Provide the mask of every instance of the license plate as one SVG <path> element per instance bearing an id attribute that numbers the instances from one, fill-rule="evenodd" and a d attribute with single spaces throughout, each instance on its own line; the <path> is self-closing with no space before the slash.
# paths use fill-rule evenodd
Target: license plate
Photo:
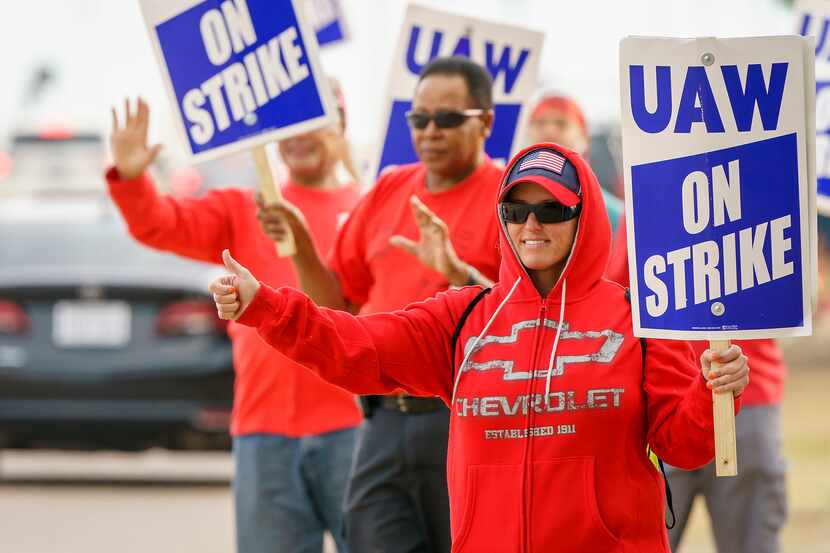
<path id="1" fill-rule="evenodd" d="M 129 342 L 131 333 L 131 310 L 128 302 L 116 301 L 60 301 L 55 304 L 53 311 L 53 340 L 56 346 L 67 348 L 80 347 L 96 347 L 115 348 L 124 346 Z"/>

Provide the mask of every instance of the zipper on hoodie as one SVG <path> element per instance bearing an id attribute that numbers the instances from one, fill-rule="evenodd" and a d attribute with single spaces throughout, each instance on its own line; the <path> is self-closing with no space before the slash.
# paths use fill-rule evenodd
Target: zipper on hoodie
<path id="1" fill-rule="evenodd" d="M 522 480 L 522 545 L 521 552 L 530 553 L 530 518 L 529 514 L 530 508 L 530 453 L 532 436 L 531 429 L 534 415 L 533 404 L 533 395 L 536 366 L 538 365 L 539 351 L 543 342 L 542 338 L 544 334 L 547 308 L 545 300 L 543 298 L 538 319 L 538 324 L 534 338 L 533 351 L 530 367 L 530 377 L 525 391 L 528 399 L 528 414 L 526 420 L 526 427 L 525 450 L 523 455 Z"/>

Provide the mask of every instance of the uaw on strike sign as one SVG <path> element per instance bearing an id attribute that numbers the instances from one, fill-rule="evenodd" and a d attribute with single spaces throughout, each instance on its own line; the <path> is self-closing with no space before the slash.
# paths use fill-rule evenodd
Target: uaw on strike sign
<path id="1" fill-rule="evenodd" d="M 634 335 L 660 338 L 717 340 L 805 335 L 811 333 L 811 294 L 815 268 L 815 206 L 813 41 L 792 36 L 730 39 L 625 38 L 621 43 L 620 61 L 627 231 Z"/>
<path id="2" fill-rule="evenodd" d="M 826 0 L 800 0 L 797 5 L 797 30 L 801 36 L 815 36 L 816 112 L 816 129 L 817 205 L 818 211 L 830 217 L 830 3 Z"/>
<path id="3" fill-rule="evenodd" d="M 411 109 L 413 96 L 421 70 L 433 58 L 445 56 L 461 56 L 469 58 L 485 67 L 493 78 L 494 122 L 492 132 L 485 144 L 485 151 L 496 161 L 506 162 L 514 148 L 514 142 L 522 136 L 527 115 L 522 105 L 534 94 L 537 84 L 539 62 L 544 35 L 536 31 L 494 23 L 411 5 L 407 11 L 393 59 L 387 90 L 386 111 L 375 175 L 389 167 L 417 161 L 405 115 Z"/>
<path id="4" fill-rule="evenodd" d="M 179 128 L 194 162 L 250 148 L 263 143 L 325 126 L 336 121 L 336 106 L 330 89 L 322 74 L 317 57 L 317 45 L 313 30 L 305 21 L 304 12 L 293 0 L 141 0 L 142 9 L 171 100 L 178 114 Z"/>

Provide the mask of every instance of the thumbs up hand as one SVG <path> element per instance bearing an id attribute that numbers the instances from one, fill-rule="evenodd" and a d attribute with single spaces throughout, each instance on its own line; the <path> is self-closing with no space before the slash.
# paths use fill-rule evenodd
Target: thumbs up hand
<path id="1" fill-rule="evenodd" d="M 225 268 L 230 274 L 215 279 L 209 286 L 209 291 L 213 294 L 213 298 L 216 305 L 219 318 L 227 320 L 235 320 L 239 318 L 255 296 L 260 287 L 259 281 L 244 267 L 235 260 L 227 249 L 222 253 Z"/>

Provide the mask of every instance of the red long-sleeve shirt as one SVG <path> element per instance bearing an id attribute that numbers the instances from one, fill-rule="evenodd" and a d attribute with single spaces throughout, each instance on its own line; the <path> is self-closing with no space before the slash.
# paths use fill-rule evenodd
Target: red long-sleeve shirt
<path id="1" fill-rule="evenodd" d="M 106 175 L 111 195 L 126 220 L 130 233 L 145 245 L 201 261 L 221 264 L 221 250 L 228 248 L 237 260 L 252 270 L 261 280 L 274 286 L 298 286 L 290 259 L 277 257 L 274 243 L 263 233 L 258 222 L 252 190 L 231 188 L 212 191 L 200 198 L 177 199 L 158 194 L 148 174 L 130 181 L 121 180 L 113 167 Z M 308 372 L 261 340 L 254 329 L 232 323 L 229 327 L 236 376 L 231 434 L 273 433 L 296 437 L 332 431 L 357 425 L 362 420 L 353 395 Z M 355 187 L 349 186 L 331 190 L 319 190 L 289 183 L 281 187 L 284 197 L 303 211 L 319 251 L 325 253 L 331 249 L 336 235 L 338 219 L 348 213 L 358 200 L 359 193 Z"/>

